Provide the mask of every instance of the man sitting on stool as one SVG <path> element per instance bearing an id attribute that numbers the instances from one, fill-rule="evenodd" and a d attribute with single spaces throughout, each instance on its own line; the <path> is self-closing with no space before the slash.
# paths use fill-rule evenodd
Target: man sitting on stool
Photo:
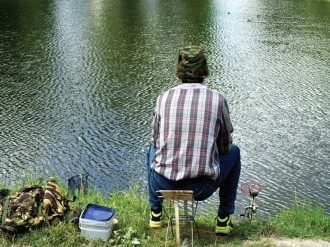
<path id="1" fill-rule="evenodd" d="M 161 190 L 193 190 L 195 201 L 201 201 L 207 199 L 219 188 L 219 196 L 220 200 L 215 231 L 218 234 L 229 234 L 232 229 L 232 214 L 234 213 L 237 188 L 241 169 L 240 152 L 239 147 L 233 144 L 231 135 L 233 129 L 226 100 L 223 95 L 216 91 L 210 89 L 202 82 L 208 75 L 208 68 L 206 59 L 202 49 L 196 46 L 190 46 L 179 50 L 177 69 L 177 76 L 183 83 L 172 88 L 158 96 L 155 107 L 152 125 L 151 143 L 147 157 L 148 183 L 148 198 L 151 209 L 150 227 L 161 227 L 162 205 L 158 198 L 156 191 Z"/>

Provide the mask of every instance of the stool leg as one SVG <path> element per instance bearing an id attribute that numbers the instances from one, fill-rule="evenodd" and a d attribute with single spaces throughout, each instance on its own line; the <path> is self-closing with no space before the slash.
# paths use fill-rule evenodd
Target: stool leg
<path id="1" fill-rule="evenodd" d="M 166 233 L 165 247 L 167 246 L 168 236 L 170 224 L 172 225 L 171 220 L 169 217 L 168 222 Z"/>
<path id="2" fill-rule="evenodd" d="M 179 208 L 178 201 L 174 201 L 175 212 L 175 216 L 176 232 L 176 241 L 177 247 L 180 247 L 180 228 L 179 223 L 180 225 L 179 218 Z"/>
<path id="3" fill-rule="evenodd" d="M 194 232 L 193 225 L 195 223 L 191 220 L 190 219 L 191 230 L 192 242 L 192 246 L 194 246 L 194 237 L 193 230 Z"/>
<path id="4" fill-rule="evenodd" d="M 188 203 L 185 199 L 184 202 L 184 215 L 188 215 Z"/>

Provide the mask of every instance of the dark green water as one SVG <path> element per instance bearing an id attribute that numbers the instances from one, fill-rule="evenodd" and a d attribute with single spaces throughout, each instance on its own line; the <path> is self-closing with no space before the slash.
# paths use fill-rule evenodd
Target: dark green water
<path id="1" fill-rule="evenodd" d="M 323 205 L 330 213 L 330 156 L 330 1 L 286 0 L 281 1 L 265 0 L 212 0 L 196 1 L 120 0 L 0 0 L 0 171 L 1 181 L 7 184 L 24 180 L 27 175 L 55 174 L 65 182 L 68 177 L 83 173 L 89 174 L 89 185 L 109 192 L 125 188 L 137 180 L 145 188 L 145 155 L 149 141 L 153 105 L 158 94 L 178 83 L 174 73 L 178 48 L 189 44 L 202 45 L 207 55 L 211 74 L 206 82 L 209 87 L 222 91 L 229 102 L 234 129 L 234 142 L 241 147 L 243 168 L 240 182 L 262 183 L 262 191 L 258 199 L 260 212 L 264 214 L 276 212 L 283 205 L 288 205 L 296 194 L 303 197 L 309 197 Z M 248 202 L 247 198 L 239 191 L 236 211 L 240 213 Z M 217 194 L 206 203 L 216 208 Z"/>

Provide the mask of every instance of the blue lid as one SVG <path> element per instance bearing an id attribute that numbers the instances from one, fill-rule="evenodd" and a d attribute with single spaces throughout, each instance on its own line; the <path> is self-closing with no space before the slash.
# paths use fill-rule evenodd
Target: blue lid
<path id="1" fill-rule="evenodd" d="M 81 217 L 81 218 L 98 221 L 106 221 L 110 220 L 113 215 L 114 215 L 115 211 L 113 208 L 109 208 L 107 207 L 94 204 L 88 204 Z"/>

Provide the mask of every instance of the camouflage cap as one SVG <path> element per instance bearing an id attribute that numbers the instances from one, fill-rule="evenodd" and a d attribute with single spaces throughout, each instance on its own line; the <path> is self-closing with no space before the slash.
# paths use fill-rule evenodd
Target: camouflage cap
<path id="1" fill-rule="evenodd" d="M 176 75 L 181 79 L 207 78 L 208 74 L 208 68 L 206 58 L 203 51 L 201 47 L 195 46 L 190 46 L 183 48 L 179 49 L 179 52 L 177 68 Z"/>

